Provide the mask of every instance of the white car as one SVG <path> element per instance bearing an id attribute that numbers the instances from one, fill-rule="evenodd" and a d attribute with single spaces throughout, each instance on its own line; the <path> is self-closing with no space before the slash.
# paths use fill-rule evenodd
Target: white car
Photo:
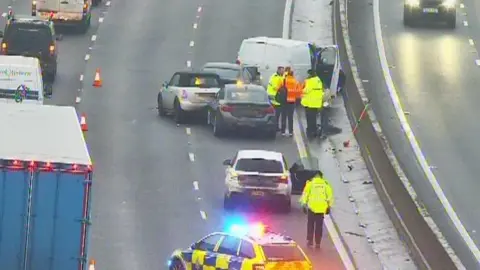
<path id="1" fill-rule="evenodd" d="M 226 167 L 226 180 L 225 178 L 226 189 L 224 199 L 224 208 L 228 210 L 234 208 L 237 203 L 241 203 L 242 200 L 263 201 L 271 203 L 276 206 L 283 212 L 289 212 L 291 209 L 291 203 L 292 183 L 291 176 L 284 157 L 282 153 L 272 151 L 258 150 L 240 150 L 232 159 L 228 159 L 223 162 Z"/>
<path id="2" fill-rule="evenodd" d="M 158 112 L 160 116 L 164 116 L 169 113 L 173 114 L 175 120 L 178 124 L 183 123 L 186 117 L 187 113 L 191 112 L 202 111 L 206 114 L 207 110 L 207 105 L 214 101 L 217 94 L 222 86 L 220 78 L 216 73 L 196 72 L 184 71 L 186 72 L 176 72 L 169 81 L 164 83 L 157 97 Z"/>

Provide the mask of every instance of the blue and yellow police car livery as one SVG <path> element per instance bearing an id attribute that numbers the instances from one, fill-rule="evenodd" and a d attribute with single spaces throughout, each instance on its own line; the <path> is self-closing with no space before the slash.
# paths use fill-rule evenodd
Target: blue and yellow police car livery
<path id="1" fill-rule="evenodd" d="M 269 231 L 261 224 L 257 224 L 253 226 L 242 226 L 234 225 L 226 232 L 219 232 L 210 234 L 193 244 L 187 250 L 176 250 L 172 255 L 169 262 L 169 269 L 174 270 L 195 270 L 199 269 L 206 270 L 272 270 L 276 269 L 293 270 L 309 270 L 313 269 L 311 262 L 300 247 L 289 237 Z"/>

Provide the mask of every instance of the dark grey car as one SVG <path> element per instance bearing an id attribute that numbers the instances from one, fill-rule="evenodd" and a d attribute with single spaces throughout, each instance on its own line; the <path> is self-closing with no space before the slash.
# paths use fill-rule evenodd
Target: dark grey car
<path id="1" fill-rule="evenodd" d="M 239 86 L 235 84 L 226 84 L 217 94 L 213 102 L 209 104 L 207 121 L 213 128 L 214 135 L 218 137 L 224 135 L 228 130 L 249 129 L 256 129 L 264 135 L 270 138 L 275 138 L 277 128 L 275 118 L 275 110 L 271 104 L 265 89 L 262 86 L 250 84 Z"/>
<path id="2" fill-rule="evenodd" d="M 260 74 L 257 67 L 249 66 L 245 66 L 233 63 L 223 62 L 212 62 L 204 64 L 202 71 L 207 72 L 215 73 L 220 76 L 221 79 L 224 84 L 235 84 L 239 79 L 245 84 L 249 84 L 251 83 L 261 85 L 261 81 Z"/>

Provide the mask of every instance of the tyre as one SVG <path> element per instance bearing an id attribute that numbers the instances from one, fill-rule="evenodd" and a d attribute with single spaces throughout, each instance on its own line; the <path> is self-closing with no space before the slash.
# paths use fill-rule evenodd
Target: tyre
<path id="1" fill-rule="evenodd" d="M 164 111 L 162 97 L 159 93 L 157 100 L 157 103 L 158 115 L 162 117 L 164 117 L 166 114 L 165 109 Z"/>
<path id="2" fill-rule="evenodd" d="M 224 135 L 225 133 L 225 127 L 223 123 L 221 118 L 217 112 L 213 118 L 213 133 L 215 137 L 220 137 Z"/>
<path id="3" fill-rule="evenodd" d="M 184 266 L 183 265 L 180 260 L 176 259 L 174 259 L 169 267 L 169 270 L 186 270 Z"/>
<path id="4" fill-rule="evenodd" d="M 453 12 L 453 14 L 449 14 L 447 21 L 446 19 L 447 27 L 450 29 L 455 29 L 456 27 L 456 12 Z"/>
<path id="5" fill-rule="evenodd" d="M 176 98 L 174 105 L 174 119 L 177 124 L 181 124 L 184 123 L 185 119 L 185 113 L 181 107 L 181 106 L 177 99 Z"/>
<path id="6" fill-rule="evenodd" d="M 90 27 L 91 21 L 91 16 L 87 16 L 89 17 L 87 18 L 81 22 L 81 24 L 76 27 L 78 27 L 77 29 L 79 33 L 83 34 L 87 33 Z"/>
<path id="7" fill-rule="evenodd" d="M 226 195 L 224 195 L 224 200 L 223 205 L 225 210 L 232 210 L 234 209 L 234 205 L 232 201 L 231 196 L 230 198 Z"/>

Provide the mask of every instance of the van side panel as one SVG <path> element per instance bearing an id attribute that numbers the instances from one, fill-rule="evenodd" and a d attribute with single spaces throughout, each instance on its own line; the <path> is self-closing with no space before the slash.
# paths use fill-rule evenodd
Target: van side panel
<path id="1" fill-rule="evenodd" d="M 23 270 L 23 262 L 25 246 L 25 240 L 26 228 L 25 224 L 26 218 L 26 208 L 29 174 L 24 171 L 10 171 L 3 168 L 0 172 L 0 263 L 1 269 L 18 270 Z"/>
<path id="2" fill-rule="evenodd" d="M 31 256 L 29 262 L 29 270 L 55 270 L 78 269 L 81 261 L 82 247 L 84 241 L 82 232 L 83 222 L 86 218 L 84 215 L 84 205 L 85 175 L 65 172 L 39 172 L 35 181 L 35 185 L 33 209 L 34 213 L 33 218 L 34 219 L 31 234 L 31 244 L 29 248 Z"/>

